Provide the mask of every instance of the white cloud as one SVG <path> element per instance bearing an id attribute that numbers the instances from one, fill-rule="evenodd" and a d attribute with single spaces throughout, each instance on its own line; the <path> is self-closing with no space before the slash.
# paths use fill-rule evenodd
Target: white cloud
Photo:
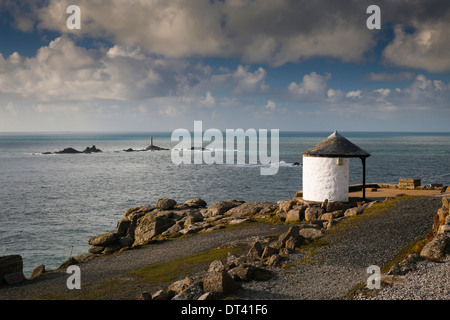
<path id="1" fill-rule="evenodd" d="M 201 101 L 201 105 L 207 107 L 207 108 L 211 108 L 215 106 L 216 102 L 215 98 L 212 95 L 210 91 L 209 90 L 206 94 L 206 97 Z"/>
<path id="2" fill-rule="evenodd" d="M 340 90 L 335 90 L 330 88 L 327 92 L 327 97 L 328 97 L 327 101 L 332 102 L 336 102 L 340 101 L 344 98 L 345 94 Z"/>
<path id="3" fill-rule="evenodd" d="M 373 92 L 380 95 L 384 97 L 388 96 L 390 94 L 391 90 L 387 88 L 378 88 L 380 89 L 373 90 Z"/>
<path id="4" fill-rule="evenodd" d="M 68 100 L 116 100 L 143 99 L 168 94 L 170 90 L 176 90 L 176 75 L 182 72 L 184 65 L 176 61 L 153 58 L 141 54 L 139 50 L 116 46 L 105 52 L 98 50 L 88 50 L 78 46 L 67 35 L 54 40 L 47 46 L 40 48 L 35 57 L 25 58 L 15 53 L 6 59 L 0 55 L 0 92 L 12 94 L 37 101 Z"/>
<path id="5" fill-rule="evenodd" d="M 275 102 L 271 100 L 268 100 L 266 107 L 265 105 L 265 110 L 270 111 L 268 112 L 272 112 L 276 110 L 277 106 Z"/>
<path id="6" fill-rule="evenodd" d="M 354 91 L 350 91 L 346 94 L 346 98 L 353 98 L 358 99 L 356 98 L 361 98 L 361 95 L 362 91 L 360 90 L 356 90 Z"/>
<path id="7" fill-rule="evenodd" d="M 263 1 L 234 0 L 224 1 L 174 1 L 160 0 L 144 1 L 140 0 L 120 1 L 98 0 L 79 0 L 75 3 L 81 8 L 82 26 L 81 30 L 67 30 L 65 9 L 73 3 L 67 0 L 48 0 L 19 6 L 12 1 L 6 1 L 12 10 L 18 26 L 24 31 L 35 27 L 41 30 L 48 30 L 97 38 L 105 38 L 119 45 L 133 47 L 139 46 L 147 53 L 179 58 L 195 56 L 238 57 L 245 63 L 266 63 L 277 65 L 324 55 L 347 61 L 358 61 L 364 58 L 364 53 L 374 45 L 373 34 L 363 26 L 359 15 L 365 12 L 365 6 L 357 1 L 339 4 L 324 0 L 309 2 L 293 0 Z M 23 14 L 26 5 L 28 14 Z"/>
<path id="8" fill-rule="evenodd" d="M 324 77 L 320 75 L 315 72 L 310 72 L 312 73 L 304 75 L 301 83 L 292 82 L 288 87 L 288 90 L 292 95 L 295 99 L 306 100 L 320 100 L 327 96 L 327 81 L 331 79 L 331 74 L 327 73 Z"/>
<path id="9" fill-rule="evenodd" d="M 239 94 L 252 94 L 267 91 L 268 87 L 265 82 L 265 80 L 267 73 L 261 66 L 254 72 L 249 71 L 249 66 L 245 67 L 240 64 L 237 69 L 232 76 L 233 80 L 234 89 L 234 93 Z"/>
<path id="10" fill-rule="evenodd" d="M 413 22 L 414 32 L 407 33 L 403 25 L 396 25 L 394 29 L 395 38 L 385 49 L 383 53 L 385 60 L 389 63 L 397 66 L 417 68 L 426 70 L 430 72 L 446 72 L 450 71 L 450 43 L 448 36 L 448 30 L 450 30 L 450 21 L 447 19 L 428 22 Z"/>

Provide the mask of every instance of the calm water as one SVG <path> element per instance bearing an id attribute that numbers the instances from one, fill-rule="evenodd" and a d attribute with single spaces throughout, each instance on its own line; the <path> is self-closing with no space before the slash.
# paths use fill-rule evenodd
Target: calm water
<path id="1" fill-rule="evenodd" d="M 24 271 L 27 277 L 36 266 L 44 263 L 47 269 L 54 269 L 71 256 L 87 252 L 89 247 L 87 241 L 91 236 L 114 230 L 126 209 L 130 207 L 153 204 L 160 198 L 169 197 L 181 202 L 194 197 L 199 197 L 210 203 L 233 198 L 248 201 L 290 199 L 301 187 L 302 166 L 291 166 L 295 162 L 301 162 L 301 153 L 328 136 L 331 132 L 321 133 L 280 133 L 280 167 L 277 175 L 261 176 L 259 165 L 174 165 L 171 160 L 171 151 L 126 153 L 122 149 L 142 149 L 149 145 L 149 136 L 154 136 L 154 144 L 162 147 L 173 148 L 177 143 L 170 140 L 171 133 L 126 133 L 0 134 L 0 255 L 21 254 L 24 260 Z M 371 154 L 367 161 L 367 182 L 398 183 L 399 178 L 422 178 L 422 184 L 439 183 L 450 186 L 450 133 L 343 133 L 344 136 Z M 87 154 L 41 155 L 47 151 L 58 151 L 70 146 L 81 151 L 93 145 L 102 150 L 101 154 Z M 353 158 L 350 163 L 351 169 L 350 184 L 361 183 L 361 161 Z"/>

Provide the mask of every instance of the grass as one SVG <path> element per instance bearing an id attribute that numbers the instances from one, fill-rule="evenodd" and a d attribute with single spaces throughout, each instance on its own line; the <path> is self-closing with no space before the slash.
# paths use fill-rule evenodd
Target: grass
<path id="1" fill-rule="evenodd" d="M 240 248 L 224 248 L 222 249 L 212 249 L 208 251 L 180 258 L 166 263 L 150 265 L 130 272 L 126 275 L 137 277 L 139 282 L 146 282 L 147 284 L 156 283 L 169 283 L 176 280 L 177 278 L 181 278 L 189 274 L 205 268 L 213 261 L 217 259 L 224 259 L 230 251 L 231 252 L 236 253 L 244 250 Z"/>
<path id="2" fill-rule="evenodd" d="M 320 253 L 322 249 L 328 246 L 332 243 L 321 238 L 313 240 L 309 240 L 306 244 L 303 244 L 299 249 L 299 251 L 304 253 L 305 257 L 297 263 L 297 265 L 308 264 L 312 264 L 313 262 L 313 257 Z"/>
<path id="3" fill-rule="evenodd" d="M 141 291 L 155 291 L 177 280 L 196 273 L 201 270 L 206 270 L 211 262 L 217 259 L 224 260 L 230 252 L 237 254 L 243 251 L 243 248 L 231 248 L 217 249 L 218 248 L 180 258 L 168 262 L 151 265 L 123 274 L 120 278 L 115 279 L 96 284 L 87 283 L 82 285 L 82 289 L 76 292 L 72 292 L 53 294 L 45 294 L 34 297 L 37 299 L 52 300 L 82 299 L 80 300 L 121 299 L 125 299 L 124 296 L 129 296 L 130 299 L 135 299 L 136 287 L 146 289 Z M 264 279 L 267 275 L 261 273 L 260 277 Z"/>

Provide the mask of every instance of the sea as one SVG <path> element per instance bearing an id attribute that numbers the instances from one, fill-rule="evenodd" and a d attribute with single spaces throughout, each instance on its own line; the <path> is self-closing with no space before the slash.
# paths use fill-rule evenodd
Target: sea
<path id="1" fill-rule="evenodd" d="M 47 270 L 55 269 L 70 257 L 89 252 L 88 239 L 95 235 L 113 231 L 127 208 L 155 204 L 159 198 L 171 198 L 183 202 L 192 198 L 201 198 L 209 204 L 222 200 L 233 199 L 248 201 L 276 201 L 292 198 L 302 187 L 302 153 L 328 136 L 332 132 L 279 132 L 279 145 L 278 172 L 273 175 L 261 175 L 262 163 L 198 163 L 175 164 L 171 156 L 180 141 L 171 139 L 172 132 L 102 132 L 66 133 L 0 133 L 0 256 L 19 254 L 24 259 L 24 275 L 29 277 L 35 267 L 44 264 Z M 339 132 L 345 137 L 371 154 L 366 163 L 366 183 L 398 183 L 400 178 L 420 178 L 422 185 L 435 184 L 450 185 L 450 133 L 374 132 Z M 362 183 L 362 165 L 360 159 L 350 159 L 350 184 Z M 87 154 L 42 154 L 48 152 L 56 152 L 70 147 L 81 151 L 94 145 L 104 152 Z M 156 145 L 170 150 L 138 152 L 125 152 L 129 147 L 135 150 L 144 149 L 150 144 L 150 136 Z M 238 151 L 224 146 L 225 153 Z M 212 142 L 204 142 L 205 147 Z"/>

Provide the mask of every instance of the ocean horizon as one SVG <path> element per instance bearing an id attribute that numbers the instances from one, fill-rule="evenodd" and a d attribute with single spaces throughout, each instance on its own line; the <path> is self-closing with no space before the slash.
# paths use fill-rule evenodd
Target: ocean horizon
<path id="1" fill-rule="evenodd" d="M 276 175 L 262 176 L 260 172 L 261 164 L 187 164 L 175 165 L 171 160 L 171 149 L 179 142 L 171 140 L 171 132 L 9 132 L 0 134 L 0 255 L 20 254 L 24 260 L 24 272 L 27 277 L 36 266 L 44 264 L 48 270 L 56 268 L 71 256 L 87 252 L 89 246 L 87 242 L 91 236 L 114 230 L 127 208 L 155 204 L 159 198 L 172 198 L 180 203 L 192 198 L 201 198 L 209 204 L 220 200 L 235 199 L 247 201 L 276 201 L 292 198 L 298 190 L 302 190 L 302 153 L 333 133 L 320 131 L 313 132 L 280 131 L 278 171 Z M 450 132 L 363 132 L 339 131 L 343 136 L 371 154 L 366 163 L 366 183 L 398 183 L 400 178 L 420 178 L 422 185 L 435 184 L 450 185 Z M 359 184 L 362 180 L 362 167 L 360 159 L 350 159 L 350 184 Z M 70 147 L 81 151 L 94 145 L 104 152 L 92 154 L 42 154 L 48 152 L 56 152 Z M 151 136 L 154 140 L 154 144 L 170 150 L 139 152 L 124 152 L 129 148 L 139 150 L 148 147 Z M 211 142 L 203 142 L 206 147 Z"/>

